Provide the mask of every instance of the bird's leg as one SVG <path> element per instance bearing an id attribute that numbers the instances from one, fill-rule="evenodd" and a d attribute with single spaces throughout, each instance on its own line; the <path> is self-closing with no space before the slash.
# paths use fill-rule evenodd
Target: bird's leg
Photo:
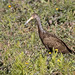
<path id="1" fill-rule="evenodd" d="M 53 52 L 53 50 L 50 46 L 49 48 L 49 52 Z"/>
<path id="2" fill-rule="evenodd" d="M 46 52 L 50 53 L 48 52 L 53 52 L 51 47 L 46 46 L 47 50 Z"/>
<path id="3" fill-rule="evenodd" d="M 48 46 L 45 46 L 47 50 L 44 52 L 44 55 L 47 54 L 47 51 L 49 55 L 49 52 L 53 52 L 51 47 L 50 49 Z"/>

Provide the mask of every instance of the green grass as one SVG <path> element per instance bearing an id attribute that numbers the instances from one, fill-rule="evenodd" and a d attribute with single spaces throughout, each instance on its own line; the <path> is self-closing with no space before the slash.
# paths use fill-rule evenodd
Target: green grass
<path id="1" fill-rule="evenodd" d="M 1 0 L 0 3 L 0 61 L 4 62 L 2 66 L 0 66 L 0 75 L 50 75 L 56 72 L 59 72 L 63 74 L 61 75 L 73 75 L 73 73 L 75 70 L 75 55 L 71 54 L 59 54 L 54 52 L 50 54 L 47 52 L 44 54 L 46 50 L 42 43 L 41 44 L 41 40 L 39 39 L 37 26 L 35 22 L 35 20 L 33 20 L 26 26 L 24 26 L 24 24 L 30 17 L 33 13 L 37 13 L 40 17 L 42 24 L 43 28 L 50 32 L 55 34 L 56 35 L 61 39 L 73 50 L 75 50 L 75 26 L 74 19 L 75 11 L 74 0 L 65 0 L 57 2 L 57 1 L 52 0 L 52 2 L 49 2 L 45 0 L 37 1 L 39 0 L 27 0 L 29 1 L 23 0 L 25 1 L 19 0 L 19 1 L 17 0 L 12 2 L 8 2 L 8 0 L 2 1 L 4 0 Z M 52 22 L 49 27 L 48 20 L 51 20 Z M 7 6 L 11 5 L 11 7 L 10 8 Z M 58 8 L 58 10 L 55 9 Z"/>

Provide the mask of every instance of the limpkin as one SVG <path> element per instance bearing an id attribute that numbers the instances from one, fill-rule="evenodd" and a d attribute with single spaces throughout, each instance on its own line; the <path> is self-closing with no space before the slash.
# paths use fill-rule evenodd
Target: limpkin
<path id="1" fill-rule="evenodd" d="M 69 49 L 67 45 L 60 39 L 56 36 L 48 32 L 42 28 L 41 22 L 39 16 L 35 13 L 31 15 L 33 16 L 29 17 L 31 18 L 27 20 L 25 24 L 26 25 L 30 20 L 35 19 L 36 19 L 37 23 L 39 36 L 44 46 L 49 50 L 51 51 L 49 52 L 53 52 L 53 48 L 56 49 L 58 49 L 58 52 L 61 53 L 74 53 L 75 55 L 75 52 L 73 50 Z"/>

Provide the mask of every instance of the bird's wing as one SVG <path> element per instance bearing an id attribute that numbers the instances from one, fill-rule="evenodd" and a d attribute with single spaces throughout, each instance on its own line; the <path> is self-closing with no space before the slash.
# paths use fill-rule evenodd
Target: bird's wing
<path id="1" fill-rule="evenodd" d="M 63 43 L 58 39 L 54 37 L 50 37 L 52 36 L 48 37 L 47 37 L 43 39 L 44 43 L 51 46 L 51 47 L 54 46 L 54 47 L 57 46 L 57 47 L 61 45 L 62 44 L 63 46 Z"/>
<path id="2" fill-rule="evenodd" d="M 47 36 L 44 38 L 43 39 L 44 44 L 49 47 L 51 48 L 55 47 L 53 48 L 58 49 L 62 51 L 62 52 L 66 50 L 67 48 L 66 49 L 66 44 L 61 40 L 54 35 L 52 35 L 48 36 L 50 35 Z"/>

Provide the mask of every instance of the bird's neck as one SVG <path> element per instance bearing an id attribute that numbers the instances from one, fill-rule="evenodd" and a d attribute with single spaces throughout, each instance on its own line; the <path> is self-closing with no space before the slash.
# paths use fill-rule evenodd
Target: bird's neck
<path id="1" fill-rule="evenodd" d="M 38 30 L 39 34 L 41 31 L 42 33 L 45 32 L 45 31 L 42 26 L 41 23 L 39 16 L 38 18 L 36 18 L 38 25 Z"/>

